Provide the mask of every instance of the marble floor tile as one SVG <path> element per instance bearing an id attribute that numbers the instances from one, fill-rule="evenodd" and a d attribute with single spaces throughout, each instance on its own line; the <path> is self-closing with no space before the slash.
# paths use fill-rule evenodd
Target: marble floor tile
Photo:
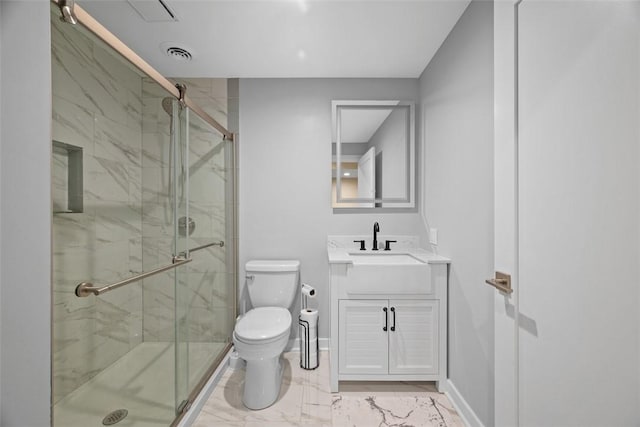
<path id="1" fill-rule="evenodd" d="M 203 427 L 215 425 L 227 425 L 231 426 L 240 425 L 276 425 L 273 423 L 281 423 L 288 426 L 298 426 L 301 416 L 301 410 L 303 384 L 292 379 L 292 369 L 297 368 L 296 361 L 292 360 L 294 353 L 287 353 L 283 360 L 283 380 L 279 396 L 275 404 L 262 410 L 256 411 L 248 409 L 242 404 L 242 393 L 244 385 L 244 370 L 234 370 L 228 369 L 223 375 L 218 386 L 214 391 L 193 425 L 195 427 Z"/>
<path id="2" fill-rule="evenodd" d="M 312 426 L 332 426 L 331 413 L 332 395 L 330 390 L 328 354 L 321 351 L 319 367 L 314 370 L 306 370 L 299 368 L 295 371 L 304 385 L 301 412 L 301 425 Z M 299 355 L 299 353 L 294 354 Z"/>
<path id="3" fill-rule="evenodd" d="M 430 393 L 426 395 L 414 396 L 357 396 L 338 394 L 334 397 L 332 407 L 332 421 L 334 426 L 423 426 L 428 427 L 432 426 L 445 427 L 464 425 L 444 395 Z"/>
<path id="4" fill-rule="evenodd" d="M 271 407 L 257 411 L 246 409 L 242 403 L 242 391 L 244 384 L 244 370 L 226 370 L 192 427 L 226 426 L 265 427 L 314 426 L 318 427 L 369 426 L 392 426 L 463 427 L 464 424 L 445 395 L 438 392 L 432 382 L 340 382 L 340 393 L 331 393 L 330 386 L 328 352 L 321 352 L 319 368 L 312 370 L 300 369 L 299 352 L 290 352 L 283 355 L 284 371 L 283 382 L 279 398 Z"/>

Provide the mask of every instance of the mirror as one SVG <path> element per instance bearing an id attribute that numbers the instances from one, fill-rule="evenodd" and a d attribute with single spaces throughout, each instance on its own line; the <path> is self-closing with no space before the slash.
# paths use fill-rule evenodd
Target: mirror
<path id="1" fill-rule="evenodd" d="M 332 101 L 332 208 L 413 208 L 415 204 L 415 137 L 414 104 L 410 102 L 398 101 Z"/>

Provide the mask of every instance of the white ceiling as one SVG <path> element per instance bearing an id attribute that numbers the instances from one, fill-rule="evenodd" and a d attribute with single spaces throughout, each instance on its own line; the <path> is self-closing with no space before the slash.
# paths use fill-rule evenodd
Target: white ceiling
<path id="1" fill-rule="evenodd" d="M 77 0 L 82 7 L 165 76 L 198 77 L 400 77 L 415 78 L 419 76 L 462 14 L 470 0 L 359 0 L 225 0 L 164 0 L 177 17 L 177 22 L 146 22 L 127 0 Z M 167 56 L 159 46 L 167 41 L 189 49 L 195 57 L 191 62 L 177 61 Z"/>

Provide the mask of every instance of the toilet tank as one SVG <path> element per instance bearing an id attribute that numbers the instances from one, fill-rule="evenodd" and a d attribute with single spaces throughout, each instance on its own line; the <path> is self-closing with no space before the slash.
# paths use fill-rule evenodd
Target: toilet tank
<path id="1" fill-rule="evenodd" d="M 253 260 L 246 263 L 245 267 L 249 297 L 253 307 L 277 307 L 290 308 L 297 291 L 300 261 L 296 260 Z"/>

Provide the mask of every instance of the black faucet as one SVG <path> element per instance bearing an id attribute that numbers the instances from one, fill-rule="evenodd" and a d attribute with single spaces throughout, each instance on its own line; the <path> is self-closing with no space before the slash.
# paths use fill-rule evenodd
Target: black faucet
<path id="1" fill-rule="evenodd" d="M 377 234 L 380 230 L 378 222 L 375 222 L 373 228 L 373 245 L 372 250 L 377 251 L 378 249 L 378 247 Z"/>

